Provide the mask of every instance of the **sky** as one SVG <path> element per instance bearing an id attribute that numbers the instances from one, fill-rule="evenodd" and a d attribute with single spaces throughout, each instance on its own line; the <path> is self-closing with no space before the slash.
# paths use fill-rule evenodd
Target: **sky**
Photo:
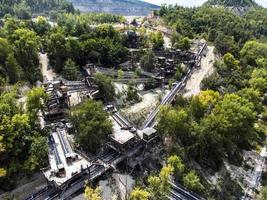
<path id="1" fill-rule="evenodd" d="M 203 4 L 206 0 L 144 0 L 144 1 L 158 5 L 165 4 L 163 3 L 168 4 L 176 4 L 184 6 L 192 7 L 193 6 L 199 6 Z M 258 4 L 263 6 L 266 7 L 267 7 L 267 0 L 255 0 Z"/>

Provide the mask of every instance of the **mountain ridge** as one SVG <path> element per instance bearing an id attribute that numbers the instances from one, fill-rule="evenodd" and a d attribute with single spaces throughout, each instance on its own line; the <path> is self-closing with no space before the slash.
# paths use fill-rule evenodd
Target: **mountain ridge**
<path id="1" fill-rule="evenodd" d="M 82 12 L 104 12 L 116 14 L 129 16 L 130 15 L 138 15 L 136 16 L 144 15 L 148 15 L 152 10 L 156 10 L 160 8 L 160 6 L 159 6 L 139 0 L 69 0 L 74 6 L 75 8 L 80 10 Z"/>
<path id="2" fill-rule="evenodd" d="M 253 0 L 209 0 L 204 4 L 207 5 L 213 5 L 211 6 L 215 5 L 229 7 L 249 7 L 260 6 Z"/>
<path id="3" fill-rule="evenodd" d="M 253 0 L 208 0 L 207 2 L 202 5 L 207 6 L 223 7 L 228 10 L 234 13 L 239 16 L 241 16 L 245 14 L 249 11 L 254 8 L 261 7 Z"/>

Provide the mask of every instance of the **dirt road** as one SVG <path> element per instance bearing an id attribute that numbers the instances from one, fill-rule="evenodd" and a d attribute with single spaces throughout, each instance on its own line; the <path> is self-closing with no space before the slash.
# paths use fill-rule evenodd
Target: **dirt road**
<path id="1" fill-rule="evenodd" d="M 194 71 L 189 79 L 186 84 L 184 97 L 188 97 L 193 95 L 197 95 L 201 90 L 200 88 L 201 82 L 204 78 L 205 77 L 212 73 L 214 69 L 213 70 L 213 65 L 215 60 L 214 47 L 208 46 L 208 48 L 206 56 L 202 58 L 201 63 L 201 67 L 197 69 Z"/>
<path id="2" fill-rule="evenodd" d="M 53 71 L 53 70 L 48 68 L 48 65 L 49 61 L 47 55 L 48 54 L 44 54 L 40 53 L 39 56 L 39 61 L 41 65 L 41 71 L 45 82 L 45 80 L 47 81 L 51 81 L 57 76 Z"/>

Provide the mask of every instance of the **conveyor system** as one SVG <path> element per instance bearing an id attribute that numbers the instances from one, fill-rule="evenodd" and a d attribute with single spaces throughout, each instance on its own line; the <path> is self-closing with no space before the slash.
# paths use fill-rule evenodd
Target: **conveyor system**
<path id="1" fill-rule="evenodd" d="M 117 112 L 115 112 L 115 114 L 114 112 L 112 116 L 116 122 L 121 126 L 125 128 L 131 128 L 132 127 L 130 123 L 123 117 Z"/>
<path id="2" fill-rule="evenodd" d="M 65 129 L 63 129 L 57 128 L 57 134 L 64 153 L 64 155 L 67 161 L 70 161 L 75 158 L 76 154 L 73 151 L 71 147 L 67 138 L 66 139 L 66 134 Z"/>
<path id="3" fill-rule="evenodd" d="M 65 169 L 62 161 L 59 155 L 59 153 L 57 149 L 57 147 L 55 143 L 55 141 L 52 135 L 51 137 L 48 138 L 50 138 L 50 142 L 52 146 L 52 148 L 53 154 L 55 158 L 56 164 L 59 174 L 65 173 Z"/>

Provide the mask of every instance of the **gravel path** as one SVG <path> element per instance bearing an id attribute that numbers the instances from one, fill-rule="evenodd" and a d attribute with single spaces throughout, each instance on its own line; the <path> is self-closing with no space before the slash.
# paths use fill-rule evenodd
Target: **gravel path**
<path id="1" fill-rule="evenodd" d="M 48 54 L 44 54 L 40 53 L 39 56 L 39 61 L 41 65 L 41 71 L 44 78 L 44 80 L 48 81 L 52 81 L 57 75 L 53 72 L 53 70 L 48 68 L 48 65 L 49 61 L 47 55 Z"/>
<path id="2" fill-rule="evenodd" d="M 195 71 L 193 73 L 189 79 L 186 84 L 184 97 L 190 97 L 190 96 L 199 94 L 201 90 L 201 88 L 200 88 L 202 80 L 208 75 L 212 73 L 214 69 L 213 70 L 213 65 L 215 60 L 214 47 L 208 46 L 208 50 L 206 56 L 202 58 L 201 63 L 201 67 L 199 68 Z"/>

